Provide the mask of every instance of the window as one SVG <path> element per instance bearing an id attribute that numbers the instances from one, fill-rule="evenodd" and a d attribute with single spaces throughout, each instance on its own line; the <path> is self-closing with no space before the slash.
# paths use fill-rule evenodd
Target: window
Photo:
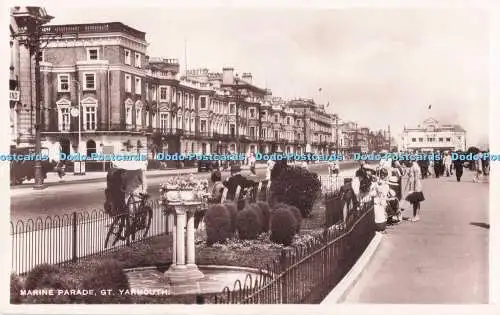
<path id="1" fill-rule="evenodd" d="M 154 84 L 151 88 L 152 94 L 151 92 L 152 96 L 151 99 L 154 101 L 158 100 L 157 99 L 157 88 Z"/>
<path id="2" fill-rule="evenodd" d="M 233 138 L 235 135 L 235 126 L 234 124 L 230 124 L 230 134 Z"/>
<path id="3" fill-rule="evenodd" d="M 419 142 L 423 142 L 423 138 L 419 138 Z"/>
<path id="4" fill-rule="evenodd" d="M 85 130 L 96 130 L 96 106 L 95 106 L 87 105 L 89 106 L 85 106 L 84 111 L 85 115 L 84 116 L 84 126 Z"/>
<path id="5" fill-rule="evenodd" d="M 229 113 L 231 114 L 235 114 L 236 112 L 236 107 L 234 103 L 230 103 L 229 106 Z"/>
<path id="6" fill-rule="evenodd" d="M 135 67 L 140 68 L 141 68 L 141 54 L 137 53 L 135 53 Z"/>
<path id="7" fill-rule="evenodd" d="M 70 131 L 70 108 L 68 107 L 61 107 L 59 110 L 59 131 Z"/>
<path id="8" fill-rule="evenodd" d="M 202 132 L 206 132 L 207 130 L 207 121 L 205 120 L 200 120 L 200 131 Z"/>
<path id="9" fill-rule="evenodd" d="M 66 100 L 62 100 L 56 103 L 58 111 L 58 130 L 61 131 L 70 131 L 70 127 L 71 115 L 70 117 L 71 103 Z"/>
<path id="10" fill-rule="evenodd" d="M 140 95 L 141 93 L 141 78 L 136 77 L 135 80 L 135 94 Z"/>
<path id="11" fill-rule="evenodd" d="M 126 125 L 132 125 L 132 116 L 133 104 L 131 100 L 129 99 L 127 99 L 125 103 L 125 117 Z"/>
<path id="12" fill-rule="evenodd" d="M 262 121 L 266 121 L 266 112 L 261 112 L 261 117 Z"/>
<path id="13" fill-rule="evenodd" d="M 150 98 L 149 93 L 149 84 L 150 83 L 146 82 L 145 87 L 145 93 L 146 99 L 148 102 Z"/>
<path id="14" fill-rule="evenodd" d="M 136 108 L 136 125 L 138 126 L 142 126 L 142 109 L 140 108 Z"/>
<path id="15" fill-rule="evenodd" d="M 152 128 L 157 128 L 157 126 L 156 113 L 153 112 L 151 116 Z"/>
<path id="16" fill-rule="evenodd" d="M 84 90 L 95 90 L 96 88 L 96 74 L 94 73 L 84 73 Z"/>
<path id="17" fill-rule="evenodd" d="M 58 92 L 67 92 L 71 89 L 69 89 L 69 84 L 70 78 L 68 74 L 61 74 L 59 75 L 58 76 Z"/>
<path id="18" fill-rule="evenodd" d="M 416 138 L 412 138 L 412 142 L 416 142 Z"/>
<path id="19" fill-rule="evenodd" d="M 160 86 L 162 87 L 159 88 L 160 92 L 160 101 L 167 101 L 167 97 L 168 93 L 167 87 Z"/>
<path id="20" fill-rule="evenodd" d="M 200 108 L 202 109 L 206 109 L 206 97 L 201 97 L 200 100 Z"/>
<path id="21" fill-rule="evenodd" d="M 124 50 L 125 52 L 125 58 L 124 63 L 127 65 L 131 65 L 131 54 L 130 50 L 126 49 Z"/>
<path id="22" fill-rule="evenodd" d="M 451 138 L 446 138 L 446 142 L 451 142 Z"/>
<path id="23" fill-rule="evenodd" d="M 151 112 L 147 111 L 145 113 L 145 124 L 148 128 L 150 125 L 150 113 Z"/>
<path id="24" fill-rule="evenodd" d="M 261 132 L 262 132 L 262 138 L 265 139 L 266 137 L 266 130 L 264 127 Z"/>
<path id="25" fill-rule="evenodd" d="M 88 48 L 87 51 L 87 60 L 99 60 L 99 52 L 97 48 Z"/>
<path id="26" fill-rule="evenodd" d="M 279 122 L 279 115 L 277 114 L 275 114 L 274 119 L 275 117 L 274 122 L 277 123 Z"/>
<path id="27" fill-rule="evenodd" d="M 125 92 L 131 93 L 132 87 L 131 75 L 127 74 L 125 74 Z"/>
<path id="28" fill-rule="evenodd" d="M 250 127 L 250 135 L 251 137 L 255 137 L 255 127 Z"/>
<path id="29" fill-rule="evenodd" d="M 164 131 L 168 130 L 169 126 L 169 118 L 168 113 L 160 113 L 160 127 L 162 131 Z"/>
<path id="30" fill-rule="evenodd" d="M 287 117 L 287 125 L 290 125 L 290 117 Z"/>
<path id="31" fill-rule="evenodd" d="M 274 131 L 274 135 L 276 140 L 279 139 L 279 131 Z"/>
<path id="32" fill-rule="evenodd" d="M 250 108 L 249 113 L 250 111 L 250 118 L 255 118 L 255 109 L 254 108 Z"/>
<path id="33" fill-rule="evenodd" d="M 439 142 L 443 142 L 443 138 L 439 138 Z"/>

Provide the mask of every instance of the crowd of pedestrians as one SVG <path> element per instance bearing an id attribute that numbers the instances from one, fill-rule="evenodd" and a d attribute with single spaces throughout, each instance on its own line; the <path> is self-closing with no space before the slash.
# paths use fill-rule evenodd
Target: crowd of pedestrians
<path id="1" fill-rule="evenodd" d="M 481 182 L 483 178 L 489 174 L 489 162 L 482 159 L 482 153 L 477 153 L 478 158 L 469 164 L 460 159 L 452 158 L 452 152 L 432 152 L 434 157 L 438 156 L 441 158 L 416 161 L 393 161 L 389 159 L 384 159 L 376 166 L 369 165 L 362 161 L 352 181 L 351 186 L 358 205 L 368 201 L 373 201 L 375 218 L 375 225 L 378 232 L 385 233 L 387 224 L 397 224 L 404 220 L 415 223 L 421 220 L 421 204 L 425 201 L 424 190 L 424 179 L 432 177 L 436 178 L 456 176 L 456 180 L 460 183 L 465 166 L 475 171 L 474 183 Z M 402 211 L 410 210 L 407 216 L 402 216 Z M 462 155 L 463 152 L 456 152 Z"/>

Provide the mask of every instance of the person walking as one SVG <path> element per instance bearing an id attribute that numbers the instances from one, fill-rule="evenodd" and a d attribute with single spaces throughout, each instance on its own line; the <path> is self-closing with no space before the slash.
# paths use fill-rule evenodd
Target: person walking
<path id="1" fill-rule="evenodd" d="M 422 174 L 419 166 L 416 161 L 413 161 L 411 168 L 409 169 L 408 188 L 409 193 L 406 199 L 413 207 L 413 218 L 410 219 L 411 222 L 418 222 L 420 219 L 420 206 L 421 202 L 425 200 L 423 193 Z"/>
<path id="2" fill-rule="evenodd" d="M 463 161 L 457 158 L 453 162 L 455 170 L 455 174 L 456 176 L 457 182 L 460 182 L 463 174 Z M 462 154 L 461 150 L 460 152 L 459 150 L 458 154 Z"/>
<path id="3" fill-rule="evenodd" d="M 478 183 L 480 180 L 482 176 L 483 172 L 482 154 L 480 152 L 478 155 L 477 153 L 477 158 L 475 162 L 474 162 L 475 164 L 476 174 L 473 180 L 474 183 Z"/>
<path id="4" fill-rule="evenodd" d="M 445 173 L 448 178 L 452 173 L 451 167 L 452 165 L 451 155 L 447 152 L 445 152 L 443 160 L 445 169 Z"/>
<path id="5" fill-rule="evenodd" d="M 436 178 L 438 178 L 442 175 L 443 163 L 443 158 L 438 150 L 435 155 L 434 167 L 434 171 Z"/>

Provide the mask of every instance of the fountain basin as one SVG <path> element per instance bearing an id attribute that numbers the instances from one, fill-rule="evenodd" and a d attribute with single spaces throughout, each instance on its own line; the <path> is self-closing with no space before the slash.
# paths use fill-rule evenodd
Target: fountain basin
<path id="1" fill-rule="evenodd" d="M 166 290 L 169 295 L 201 294 L 214 293 L 221 293 L 226 286 L 233 290 L 236 281 L 240 280 L 242 289 L 245 285 L 245 280 L 247 285 L 254 285 L 256 280 L 260 282 L 272 279 L 272 275 L 252 268 L 228 266 L 202 265 L 198 265 L 198 269 L 204 274 L 204 278 L 197 280 L 181 283 L 169 283 L 166 278 L 164 273 L 168 268 L 168 266 L 151 267 L 142 267 L 125 270 L 130 284 L 130 289 L 141 290 Z"/>

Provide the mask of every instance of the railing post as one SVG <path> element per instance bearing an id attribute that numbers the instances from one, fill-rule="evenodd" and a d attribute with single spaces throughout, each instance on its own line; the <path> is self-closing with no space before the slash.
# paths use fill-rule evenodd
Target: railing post
<path id="1" fill-rule="evenodd" d="M 283 304 L 287 304 L 288 302 L 288 291 L 287 293 L 288 287 L 288 277 L 287 266 L 288 268 L 287 262 L 286 251 L 282 251 L 281 254 L 280 258 L 280 262 L 281 288 L 282 295 L 281 298 L 281 303 Z"/>
<path id="2" fill-rule="evenodd" d="M 76 262 L 78 258 L 77 251 L 77 226 L 78 228 L 77 219 L 77 212 L 73 212 L 72 215 L 72 237 L 73 235 L 72 242 L 72 261 L 75 262 Z"/>

